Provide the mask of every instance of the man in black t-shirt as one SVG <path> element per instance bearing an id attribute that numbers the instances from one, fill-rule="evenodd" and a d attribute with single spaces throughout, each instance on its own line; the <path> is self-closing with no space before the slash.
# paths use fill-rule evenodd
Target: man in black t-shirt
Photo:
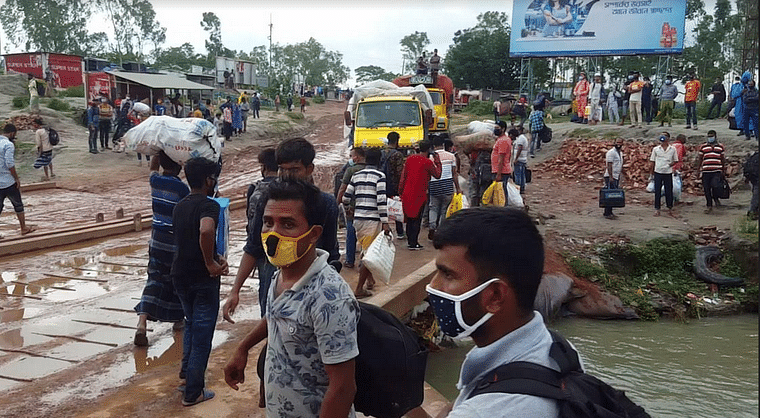
<path id="1" fill-rule="evenodd" d="M 228 266 L 225 258 L 217 254 L 216 243 L 216 232 L 220 209 L 218 202 L 208 198 L 214 193 L 220 169 L 216 162 L 203 158 L 192 158 L 185 165 L 185 173 L 192 192 L 177 204 L 173 212 L 173 224 L 176 250 L 171 270 L 172 280 L 183 309 L 185 317 L 182 366 L 180 377 L 186 378 L 183 405 L 188 406 L 199 403 L 214 397 L 214 392 L 205 388 L 204 377 L 211 349 L 211 345 L 219 309 L 220 275 L 228 273 Z"/>

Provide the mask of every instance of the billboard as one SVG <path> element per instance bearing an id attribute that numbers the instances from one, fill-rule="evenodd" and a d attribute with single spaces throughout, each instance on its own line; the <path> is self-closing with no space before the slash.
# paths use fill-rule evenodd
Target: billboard
<path id="1" fill-rule="evenodd" d="M 40 52 L 28 53 L 10 54 L 5 56 L 6 62 L 6 70 L 9 72 L 14 72 L 30 74 L 40 79 L 46 79 L 46 72 L 50 73 L 50 78 L 54 87 L 66 88 L 83 84 L 82 67 L 82 58 L 78 56 Z"/>
<path id="2" fill-rule="evenodd" d="M 575 0 L 514 0 L 511 38 L 510 43 L 510 57 L 541 57 L 639 55 L 648 54 L 655 55 L 678 54 L 683 52 L 686 5 L 686 0 L 647 0 L 625 1 Z"/>

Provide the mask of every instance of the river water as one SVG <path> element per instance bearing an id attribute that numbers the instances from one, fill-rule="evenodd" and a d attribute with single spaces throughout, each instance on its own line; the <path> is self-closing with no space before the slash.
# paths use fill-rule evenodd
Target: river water
<path id="1" fill-rule="evenodd" d="M 652 417 L 693 418 L 736 417 L 755 418 L 759 416 L 758 403 L 758 315 L 743 315 L 734 317 L 708 318 L 681 323 L 663 320 L 658 322 L 630 321 L 605 321 L 578 319 L 564 319 L 548 325 L 569 339 L 581 353 L 586 371 L 622 390 L 637 403 L 644 407 Z M 462 346 L 429 355 L 428 382 L 446 397 L 453 400 L 458 392 L 454 386 L 457 380 L 462 359 L 472 346 L 471 341 Z"/>

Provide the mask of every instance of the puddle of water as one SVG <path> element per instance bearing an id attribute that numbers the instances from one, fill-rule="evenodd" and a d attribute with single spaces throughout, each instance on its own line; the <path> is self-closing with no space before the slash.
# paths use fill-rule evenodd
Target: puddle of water
<path id="1" fill-rule="evenodd" d="M 108 286 L 104 283 L 90 282 L 83 281 L 62 279 L 68 288 L 76 289 L 74 291 L 54 290 L 48 293 L 45 297 L 45 301 L 56 302 L 63 302 L 72 300 L 92 298 L 106 294 L 109 290 Z"/>
<path id="2" fill-rule="evenodd" d="M 183 334 L 180 330 L 179 332 L 173 332 L 166 338 L 159 338 L 152 342 L 148 349 L 137 347 L 133 350 L 134 358 L 135 372 L 138 374 L 143 373 L 153 368 L 164 365 L 175 363 L 179 364 L 182 358 L 182 344 Z"/>
<path id="3" fill-rule="evenodd" d="M 128 246 L 120 247 L 103 250 L 103 253 L 108 256 L 114 257 L 116 256 L 131 255 L 145 249 L 145 245 L 130 245 Z"/>

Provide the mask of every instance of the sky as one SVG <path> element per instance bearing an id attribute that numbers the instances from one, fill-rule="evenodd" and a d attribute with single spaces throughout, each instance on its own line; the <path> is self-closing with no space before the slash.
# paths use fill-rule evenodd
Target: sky
<path id="1" fill-rule="evenodd" d="M 214 12 L 221 21 L 222 41 L 227 48 L 249 52 L 257 45 L 269 45 L 269 27 L 271 14 L 273 43 L 284 45 L 306 42 L 311 36 L 328 50 L 343 53 L 343 63 L 352 70 L 352 78 L 357 67 L 369 65 L 379 66 L 390 72 L 400 73 L 403 61 L 399 42 L 403 37 L 416 31 L 426 32 L 431 42 L 429 49 L 437 48 L 442 56 L 453 42 L 454 32 L 475 26 L 479 14 L 488 11 L 506 12 L 511 16 L 512 0 L 457 0 L 430 0 L 425 2 L 417 0 L 362 0 L 356 1 L 336 0 L 311 2 L 286 0 L 240 1 L 223 0 L 215 1 L 186 1 L 153 0 L 152 4 L 161 25 L 167 28 L 165 46 L 178 46 L 186 42 L 192 44 L 197 52 L 206 53 L 204 42 L 209 34 L 201 29 L 200 23 L 203 12 Z M 88 27 L 91 32 L 108 31 L 106 23 L 101 20 Z"/>
<path id="2" fill-rule="evenodd" d="M 204 42 L 209 34 L 201 29 L 200 23 L 203 12 L 214 12 L 221 20 L 222 40 L 225 46 L 231 49 L 249 52 L 256 46 L 269 44 L 269 27 L 271 15 L 273 42 L 285 45 L 306 42 L 311 36 L 328 50 L 343 53 L 343 64 L 352 69 L 349 85 L 354 86 L 355 68 L 372 64 L 394 73 L 401 73 L 403 60 L 399 42 L 403 37 L 416 31 L 426 32 L 431 42 L 429 50 L 436 48 L 444 59 L 456 31 L 476 26 L 478 15 L 487 11 L 506 12 L 511 22 L 513 0 L 385 0 L 319 0 L 310 2 L 289 0 L 211 0 L 151 0 L 159 22 L 167 29 L 165 47 L 179 46 L 188 41 L 198 53 L 206 53 Z M 100 16 L 92 19 L 87 29 L 91 32 L 113 32 L 108 22 Z M 0 31 L 3 54 L 8 46 L 5 34 Z M 706 0 L 706 10 L 712 11 L 715 0 Z M 25 52 L 21 49 L 11 47 L 7 52 Z"/>

